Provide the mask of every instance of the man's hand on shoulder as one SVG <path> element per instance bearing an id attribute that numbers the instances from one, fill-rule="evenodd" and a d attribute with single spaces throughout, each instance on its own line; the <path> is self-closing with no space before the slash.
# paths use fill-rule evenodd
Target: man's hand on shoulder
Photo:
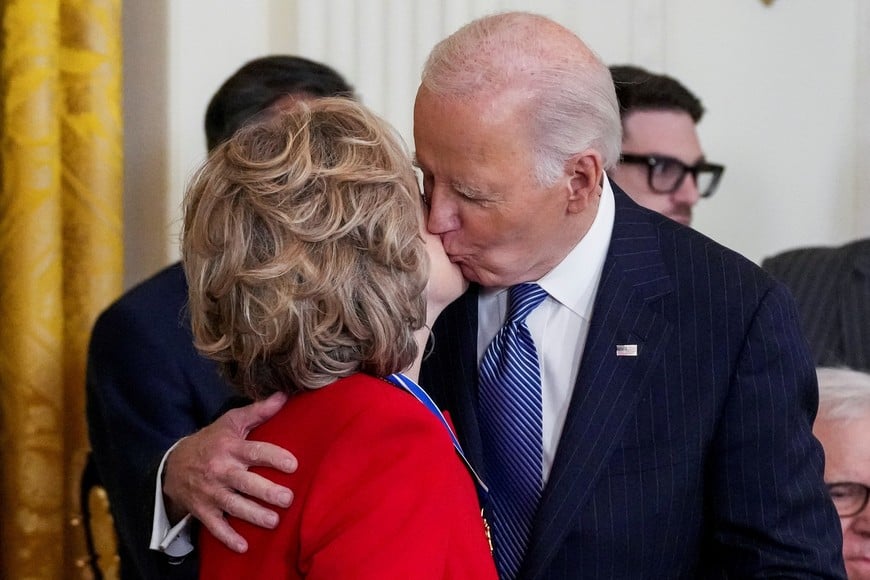
<path id="1" fill-rule="evenodd" d="M 163 491 L 170 520 L 178 521 L 188 512 L 198 519 L 217 539 L 236 552 L 247 551 L 247 543 L 228 523 L 224 516 L 228 514 L 265 528 L 274 528 L 278 522 L 278 514 L 260 505 L 249 497 L 280 507 L 288 507 L 293 499 L 292 491 L 247 470 L 253 466 L 267 466 L 290 474 L 297 469 L 297 459 L 288 451 L 274 444 L 244 440 L 250 431 L 276 414 L 287 400 L 286 394 L 277 393 L 262 401 L 229 411 L 212 424 L 179 442 L 169 455 L 165 465 Z"/>

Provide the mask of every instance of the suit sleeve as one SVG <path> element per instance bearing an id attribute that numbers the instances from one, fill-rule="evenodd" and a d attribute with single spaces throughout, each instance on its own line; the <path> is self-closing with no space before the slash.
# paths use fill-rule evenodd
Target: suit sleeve
<path id="1" fill-rule="evenodd" d="M 742 348 L 718 429 L 708 475 L 715 521 L 715 540 L 719 547 L 720 567 L 739 578 L 845 578 L 841 553 L 842 538 L 838 519 L 823 482 L 824 460 L 822 448 L 811 432 L 818 404 L 818 392 L 814 366 L 799 326 L 794 302 L 783 286 L 778 284 L 764 295 L 752 320 Z"/>
<path id="2" fill-rule="evenodd" d="M 101 316 L 94 327 L 89 350 L 87 376 L 87 408 L 90 440 L 98 470 L 108 494 L 125 568 L 132 562 L 144 578 L 166 578 L 165 556 L 149 551 L 149 544 L 156 468 L 166 450 L 181 437 L 193 432 L 204 423 L 194 410 L 194 400 L 184 366 L 170 338 L 137 310 L 116 305 Z M 183 567 L 191 567 L 189 575 L 195 575 L 196 562 L 190 558 Z M 177 566 L 172 566 L 173 575 L 181 572 Z"/>

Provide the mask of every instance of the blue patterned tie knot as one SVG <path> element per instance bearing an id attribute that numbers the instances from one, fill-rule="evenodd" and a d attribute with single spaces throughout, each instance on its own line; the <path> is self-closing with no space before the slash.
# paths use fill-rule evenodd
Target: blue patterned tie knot
<path id="1" fill-rule="evenodd" d="M 516 577 L 526 549 L 533 519 L 542 492 L 542 409 L 540 367 L 534 343 L 525 321 L 528 315 L 543 302 L 548 294 L 536 284 L 526 283 L 509 288 L 508 318 L 485 352 L 480 365 L 480 419 L 492 512 L 492 532 L 495 545 L 495 556 L 501 579 L 511 580 Z"/>
<path id="2" fill-rule="evenodd" d="M 507 321 L 513 323 L 520 324 L 524 323 L 529 314 L 543 302 L 547 296 L 547 292 L 536 284 L 530 283 L 524 283 L 509 287 L 508 296 L 509 294 Z"/>

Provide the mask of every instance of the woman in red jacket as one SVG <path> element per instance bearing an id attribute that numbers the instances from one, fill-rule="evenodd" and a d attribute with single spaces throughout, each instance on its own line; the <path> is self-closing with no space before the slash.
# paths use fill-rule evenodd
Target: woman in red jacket
<path id="1" fill-rule="evenodd" d="M 247 538 L 249 549 L 244 555 L 232 552 L 204 530 L 200 539 L 202 578 L 433 578 L 496 578 L 472 477 L 457 454 L 449 427 L 413 383 L 431 324 L 444 307 L 463 292 L 465 284 L 457 268 L 447 259 L 439 240 L 425 232 L 417 183 L 406 150 L 389 126 L 357 103 L 343 99 L 322 99 L 300 104 L 249 126 L 214 152 L 196 175 L 187 193 L 182 256 L 190 286 L 190 307 L 197 348 L 220 363 L 225 376 L 244 394 L 259 400 L 278 390 L 292 394 L 284 409 L 249 436 L 290 448 L 300 462 L 293 475 L 262 468 L 259 473 L 295 491 L 295 502 L 281 513 L 278 528 L 269 531 L 234 520 L 231 524 Z"/>

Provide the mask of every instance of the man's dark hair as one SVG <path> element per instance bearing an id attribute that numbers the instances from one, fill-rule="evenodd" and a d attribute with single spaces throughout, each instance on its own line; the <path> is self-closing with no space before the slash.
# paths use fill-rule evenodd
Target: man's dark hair
<path id="1" fill-rule="evenodd" d="M 696 124 L 700 121 L 704 113 L 704 109 L 700 100 L 680 82 L 670 76 L 652 73 L 640 67 L 629 65 L 615 65 L 609 67 L 613 79 L 620 108 L 620 116 L 624 119 L 628 113 L 641 110 L 652 111 L 681 111 L 689 114 Z"/>
<path id="2" fill-rule="evenodd" d="M 353 89 L 338 72 L 323 64 L 297 56 L 275 55 L 255 59 L 246 63 L 222 84 L 209 103 L 205 117 L 205 128 L 208 150 L 210 151 L 229 138 L 244 124 L 253 117 L 287 96 L 322 97 L 355 97 Z"/>

